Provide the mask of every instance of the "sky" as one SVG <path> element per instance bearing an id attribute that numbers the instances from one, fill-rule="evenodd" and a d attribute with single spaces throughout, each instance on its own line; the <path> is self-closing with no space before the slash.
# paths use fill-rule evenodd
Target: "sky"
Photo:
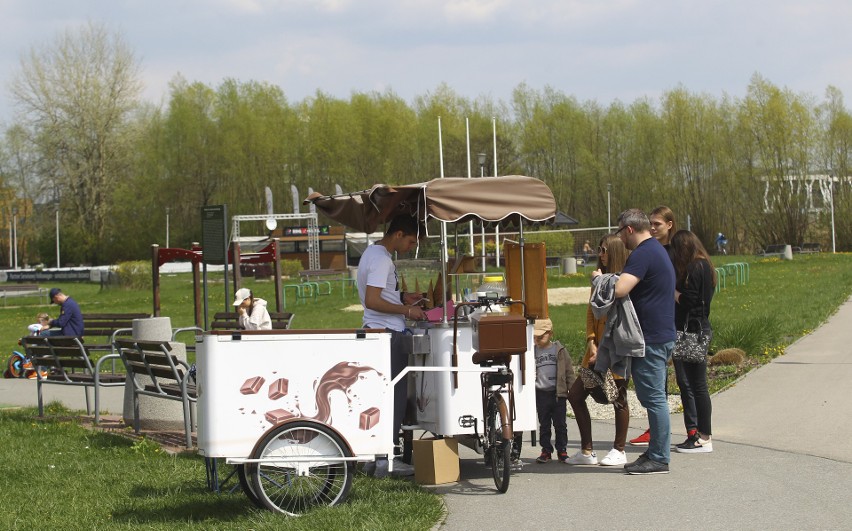
<path id="1" fill-rule="evenodd" d="M 838 87 L 847 99 L 852 97 L 852 44 L 847 26 L 852 18 L 852 3 L 847 0 L 643 0 L 19 0 L 0 0 L 0 122 L 8 122 L 14 114 L 7 84 L 20 71 L 20 59 L 30 48 L 47 46 L 62 32 L 95 21 L 122 35 L 139 60 L 145 100 L 161 105 L 167 102 L 169 82 L 178 75 L 216 87 L 226 78 L 267 82 L 279 86 L 292 104 L 320 92 L 345 99 L 355 92 L 391 91 L 411 103 L 415 97 L 433 93 L 443 82 L 464 98 L 488 97 L 508 102 L 514 89 L 523 83 L 535 91 L 550 87 L 583 101 L 594 100 L 605 105 L 617 100 L 627 103 L 646 97 L 656 100 L 666 91 L 682 86 L 691 92 L 742 97 L 756 72 L 775 85 L 822 100 L 827 86 Z"/>

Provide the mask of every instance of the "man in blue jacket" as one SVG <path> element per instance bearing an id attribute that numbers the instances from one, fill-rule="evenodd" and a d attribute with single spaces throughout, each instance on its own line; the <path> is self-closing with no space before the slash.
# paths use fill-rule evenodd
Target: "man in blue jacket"
<path id="1" fill-rule="evenodd" d="M 82 337 L 84 333 L 84 326 L 82 314 L 79 305 L 70 297 L 65 294 L 58 288 L 52 288 L 49 292 L 49 297 L 52 303 L 58 304 L 61 308 L 59 317 L 49 321 L 41 333 L 44 336 L 75 336 Z"/>

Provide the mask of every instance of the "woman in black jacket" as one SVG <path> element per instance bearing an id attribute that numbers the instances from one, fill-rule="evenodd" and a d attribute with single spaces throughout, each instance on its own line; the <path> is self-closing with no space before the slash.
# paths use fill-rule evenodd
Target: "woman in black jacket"
<path id="1" fill-rule="evenodd" d="M 713 335 L 709 319 L 711 302 L 714 294 L 717 280 L 715 269 L 704 246 L 695 234 L 686 230 L 679 230 L 671 240 L 671 255 L 673 259 L 676 274 L 675 309 L 675 322 L 677 330 L 686 330 L 690 332 L 697 332 L 703 329 L 705 334 Z M 707 382 L 707 367 L 706 358 L 703 362 L 693 363 L 674 361 L 677 382 L 680 389 L 684 413 L 684 421 L 688 436 L 686 441 L 676 446 L 675 451 L 683 453 L 703 453 L 712 452 L 711 427 L 712 407 Z"/>

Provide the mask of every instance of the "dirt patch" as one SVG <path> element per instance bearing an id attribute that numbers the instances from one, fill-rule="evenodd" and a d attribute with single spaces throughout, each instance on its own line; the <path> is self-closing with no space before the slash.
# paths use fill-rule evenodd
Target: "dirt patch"
<path id="1" fill-rule="evenodd" d="M 548 303 L 551 305 L 559 305 L 588 304 L 590 295 L 590 287 L 567 287 L 565 288 L 556 288 L 548 289 Z"/>

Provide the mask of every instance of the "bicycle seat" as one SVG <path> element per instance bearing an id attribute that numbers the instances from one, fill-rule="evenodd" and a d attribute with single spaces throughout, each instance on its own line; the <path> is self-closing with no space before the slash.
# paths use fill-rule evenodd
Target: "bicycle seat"
<path id="1" fill-rule="evenodd" d="M 496 364 L 509 365 L 512 354 L 503 352 L 494 353 L 488 352 L 482 353 L 484 352 L 475 351 L 472 356 L 472 363 L 482 366 L 489 366 Z"/>

